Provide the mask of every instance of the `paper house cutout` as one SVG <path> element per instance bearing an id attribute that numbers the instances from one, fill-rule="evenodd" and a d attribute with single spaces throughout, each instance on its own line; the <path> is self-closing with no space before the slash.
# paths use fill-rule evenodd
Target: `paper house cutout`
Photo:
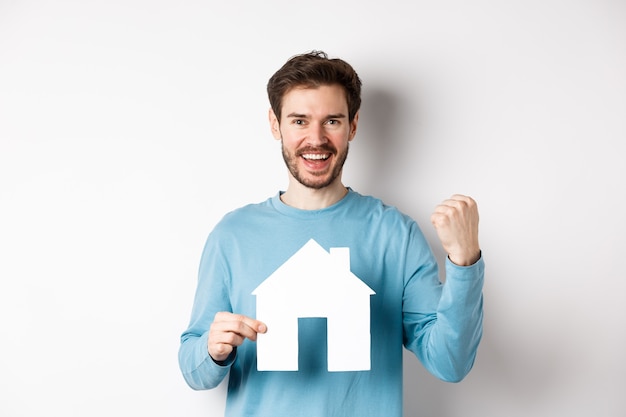
<path id="1" fill-rule="evenodd" d="M 257 319 L 265 323 L 268 329 L 266 333 L 257 335 L 257 370 L 262 371 L 298 371 L 298 318 L 312 318 L 319 317 L 327 319 L 328 371 L 357 371 L 370 370 L 371 337 L 370 332 L 370 298 L 375 292 L 350 271 L 350 248 L 331 248 L 329 253 L 312 238 L 252 292 L 256 297 Z"/>

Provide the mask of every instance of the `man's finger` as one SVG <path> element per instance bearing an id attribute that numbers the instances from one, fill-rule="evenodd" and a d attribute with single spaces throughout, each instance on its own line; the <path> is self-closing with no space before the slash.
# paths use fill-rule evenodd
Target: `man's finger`
<path id="1" fill-rule="evenodd" d="M 257 333 L 265 333 L 267 330 L 267 326 L 261 322 L 244 315 L 225 312 L 216 313 L 214 323 L 220 331 L 232 332 L 243 336 L 255 341 Z"/>

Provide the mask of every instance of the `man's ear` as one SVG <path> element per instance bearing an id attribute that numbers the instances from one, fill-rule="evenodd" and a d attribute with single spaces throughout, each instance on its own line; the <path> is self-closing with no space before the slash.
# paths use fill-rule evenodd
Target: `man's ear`
<path id="1" fill-rule="evenodd" d="M 357 111 L 352 122 L 350 124 L 350 130 L 349 137 L 349 141 L 352 141 L 354 138 L 356 134 L 359 116 L 359 112 Z"/>
<path id="2" fill-rule="evenodd" d="M 272 134 L 276 140 L 281 140 L 282 138 L 280 130 L 280 124 L 273 110 L 270 107 L 269 112 L 269 114 L 268 114 L 270 126 Z"/>

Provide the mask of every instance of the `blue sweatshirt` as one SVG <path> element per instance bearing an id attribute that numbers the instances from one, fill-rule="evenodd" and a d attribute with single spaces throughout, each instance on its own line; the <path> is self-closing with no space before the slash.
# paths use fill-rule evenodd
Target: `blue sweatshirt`
<path id="1" fill-rule="evenodd" d="M 184 378 L 193 389 L 210 389 L 217 386 L 230 371 L 226 408 L 226 417 L 263 417 L 402 416 L 402 345 L 413 352 L 429 372 L 444 381 L 457 382 L 464 378 L 472 367 L 482 332 L 482 291 L 484 276 L 484 264 L 482 258 L 473 266 L 459 267 L 447 260 L 445 285 L 440 282 L 437 263 L 422 233 L 414 220 L 377 199 L 350 190 L 344 198 L 332 206 L 319 210 L 300 210 L 283 204 L 279 194 L 261 203 L 248 205 L 227 214 L 209 235 L 201 258 L 198 283 L 189 326 L 181 336 L 179 363 Z M 312 238 L 328 252 L 333 248 L 349 248 L 351 272 L 375 292 L 370 297 L 371 366 L 369 370 L 334 372 L 327 371 L 326 324 L 322 319 L 299 319 L 298 371 L 257 371 L 256 343 L 246 340 L 225 363 L 217 364 L 208 354 L 208 331 L 216 312 L 227 311 L 256 318 L 256 297 L 251 293 Z"/>

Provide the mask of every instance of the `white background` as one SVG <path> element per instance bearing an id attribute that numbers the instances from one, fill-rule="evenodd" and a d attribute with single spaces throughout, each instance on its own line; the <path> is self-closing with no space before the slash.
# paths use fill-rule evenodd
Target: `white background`
<path id="1" fill-rule="evenodd" d="M 485 296 L 485 333 L 474 370 L 461 384 L 440 383 L 426 373 L 414 357 L 405 356 L 405 416 L 626 416 L 626 285 L 623 261 L 626 250 L 626 151 L 626 3 L 620 0 L 418 1 L 236 1 L 232 2 L 145 0 L 56 1 L 0 0 L 0 416 L 221 416 L 224 403 L 225 388 L 196 393 L 186 386 L 176 364 L 179 336 L 188 322 L 200 253 L 208 232 L 227 210 L 267 198 L 287 186 L 285 169 L 267 123 L 266 79 L 291 55 L 318 48 L 353 63 L 364 83 L 361 123 L 344 173 L 345 183 L 362 193 L 376 195 L 416 218 L 441 259 L 443 255 L 428 220 L 434 206 L 454 192 L 475 196 L 481 213 L 481 243 L 487 265 Z"/>

